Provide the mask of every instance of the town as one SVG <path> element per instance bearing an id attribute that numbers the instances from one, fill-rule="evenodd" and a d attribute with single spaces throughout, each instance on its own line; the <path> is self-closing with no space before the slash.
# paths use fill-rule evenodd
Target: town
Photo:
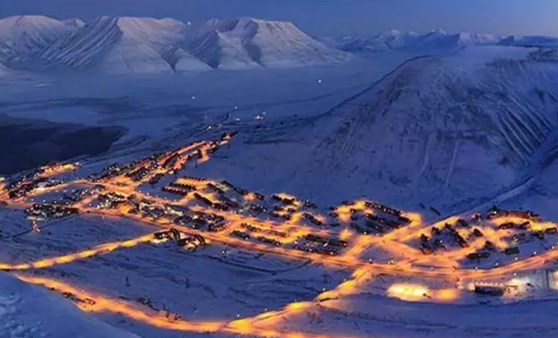
<path id="1" fill-rule="evenodd" d="M 110 164 L 97 173 L 81 177 L 79 173 L 80 163 L 55 163 L 27 173 L 5 178 L 1 183 L 1 208 L 23 211 L 29 221 L 29 230 L 40 232 L 40 223 L 50 220 L 96 216 L 127 219 L 153 227 L 153 233 L 135 238 L 103 244 L 71 253 L 34 262 L 0 262 L 1 270 L 16 272 L 21 280 L 43 285 L 59 292 L 86 309 L 94 309 L 101 300 L 115 305 L 124 316 L 138 317 L 138 313 L 152 313 L 155 308 L 151 300 L 144 298 L 134 307 L 78 290 L 67 284 L 41 277 L 37 270 L 133 247 L 145 243 L 159 244 L 168 243 L 186 252 L 202 250 L 217 244 L 263 254 L 276 255 L 288 260 L 306 260 L 323 266 L 363 273 L 379 273 L 408 278 L 433 278 L 452 284 L 450 289 L 433 289 L 421 284 L 393 283 L 386 291 L 386 295 L 408 301 L 454 302 L 460 293 L 475 293 L 497 298 L 517 291 L 521 287 L 511 282 L 517 274 L 526 274 L 535 269 L 551 269 L 549 262 L 558 259 L 558 229 L 555 223 L 543 221 L 541 216 L 529 211 L 500 209 L 496 206 L 480 213 L 450 217 L 431 224 L 423 222 L 421 214 L 400 210 L 369 200 L 344 201 L 338 206 L 323 207 L 314 202 L 285 193 L 276 193 L 269 196 L 237 186 L 226 180 L 190 176 L 187 169 L 192 165 L 200 165 L 210 160 L 211 156 L 233 139 L 235 132 L 227 132 L 215 141 L 196 141 L 182 147 L 125 163 Z M 159 314 L 145 321 L 159 327 L 198 332 L 224 332 L 259 335 L 257 329 L 249 329 L 251 320 L 257 317 L 226 319 L 217 323 L 194 322 L 183 319 L 181 315 L 166 313 L 164 321 L 157 321 Z M 349 281 L 315 296 L 316 300 L 342 292 Z M 376 258 L 374 250 L 380 249 L 386 254 Z M 285 305 L 286 313 L 299 306 Z M 545 248 L 530 252 L 526 249 L 534 246 Z M 352 293 L 360 288 L 355 280 Z"/>

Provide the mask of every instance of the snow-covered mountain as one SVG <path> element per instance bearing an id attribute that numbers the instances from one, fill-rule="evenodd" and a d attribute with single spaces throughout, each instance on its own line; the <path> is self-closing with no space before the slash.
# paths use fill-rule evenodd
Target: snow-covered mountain
<path id="1" fill-rule="evenodd" d="M 267 21 L 250 18 L 240 18 L 231 20 L 211 20 L 202 27 L 197 37 L 191 42 L 190 46 L 192 53 L 214 68 L 227 69 L 250 68 L 262 66 L 269 68 L 286 68 L 342 62 L 347 60 L 348 55 L 338 50 L 330 48 L 306 35 L 293 24 L 289 22 Z"/>
<path id="2" fill-rule="evenodd" d="M 194 58 L 184 51 L 175 50 L 179 56 L 174 65 L 169 63 L 163 56 L 168 47 L 179 44 L 184 38 L 186 31 L 186 25 L 179 21 L 171 19 L 136 18 L 126 17 L 115 18 L 107 17 L 102 17 L 89 22 L 70 35 L 52 44 L 40 52 L 37 57 L 42 67 L 53 68 L 67 68 L 75 70 L 79 70 L 95 68 L 108 73 L 131 73 L 172 72 L 174 66 L 179 63 L 181 70 L 202 70 L 208 68 L 204 63 Z"/>
<path id="3" fill-rule="evenodd" d="M 0 20 L 0 44 L 10 48 L 11 53 L 3 57 L 11 57 L 15 55 L 20 55 L 30 53 L 46 47 L 55 41 L 62 38 L 67 35 L 75 28 L 60 21 L 43 16 L 13 16 Z M 0 53 L 7 52 L 0 47 Z"/>
<path id="4" fill-rule="evenodd" d="M 86 23 L 78 19 L 59 21 L 45 17 L 23 16 L 7 18 L 0 21 L 0 59 L 12 68 L 37 71 L 52 71 L 57 70 L 76 71 L 93 70 L 108 73 L 149 73 L 195 71 L 217 68 L 224 69 L 240 69 L 266 67 L 271 68 L 286 68 L 326 64 L 347 61 L 349 54 L 326 46 L 308 36 L 289 22 L 279 22 L 245 18 L 226 20 L 211 20 L 197 30 L 193 30 L 191 26 L 173 19 L 158 19 L 143 17 L 100 17 Z"/>
<path id="5" fill-rule="evenodd" d="M 359 37 L 345 37 L 338 40 L 335 44 L 340 49 L 350 52 L 380 52 L 403 49 L 414 50 L 424 50 L 433 51 L 458 49 L 464 47 L 478 45 L 493 45 L 497 44 L 501 41 L 502 37 L 494 34 L 484 34 L 463 32 L 455 34 L 449 34 L 442 30 L 436 30 L 422 35 L 414 32 L 405 32 L 397 30 L 392 30 L 369 38 Z"/>
<path id="6" fill-rule="evenodd" d="M 558 120 L 558 69 L 530 56 L 516 61 L 506 48 L 482 47 L 476 51 L 462 54 L 454 58 L 421 58 L 410 61 L 395 71 L 378 84 L 335 109 L 330 115 L 315 127 L 324 131 L 335 121 L 331 134 L 316 147 L 312 162 L 316 171 L 332 170 L 360 182 L 376 182 L 388 191 L 446 207 L 465 205 L 470 201 L 478 201 L 498 193 L 502 189 L 520 182 L 545 160 L 545 150 L 556 143 Z M 504 62 L 498 57 L 483 63 L 484 53 L 492 54 L 494 48 L 503 54 Z"/>
<path id="7" fill-rule="evenodd" d="M 509 36 L 499 41 L 499 45 L 514 46 L 519 46 L 528 47 L 532 46 L 537 47 L 558 47 L 558 37 L 536 36 Z"/>

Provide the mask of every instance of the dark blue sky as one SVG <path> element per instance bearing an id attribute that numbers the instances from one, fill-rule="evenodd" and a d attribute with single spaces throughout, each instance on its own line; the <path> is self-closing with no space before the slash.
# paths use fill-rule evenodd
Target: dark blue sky
<path id="1" fill-rule="evenodd" d="M 312 34 L 319 35 L 334 35 L 375 33 L 394 28 L 423 32 L 438 28 L 453 32 L 460 31 L 491 32 L 505 34 L 535 34 L 558 35 L 558 0 L 0 0 L 0 17 L 18 14 L 42 14 L 60 18 L 79 17 L 87 19 L 99 15 L 124 15 L 169 17 L 196 22 L 216 17 L 252 16 L 293 21 L 302 28 Z"/>

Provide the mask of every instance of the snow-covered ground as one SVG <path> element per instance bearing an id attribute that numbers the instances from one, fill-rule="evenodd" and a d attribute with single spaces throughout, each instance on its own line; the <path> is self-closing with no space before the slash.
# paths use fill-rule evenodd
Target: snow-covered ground
<path id="1" fill-rule="evenodd" d="M 8 338 L 40 337 L 63 338 L 128 338 L 139 337 L 133 334 L 108 325 L 82 312 L 68 300 L 59 297 L 40 287 L 31 285 L 5 273 L 0 273 L 0 336 Z"/>

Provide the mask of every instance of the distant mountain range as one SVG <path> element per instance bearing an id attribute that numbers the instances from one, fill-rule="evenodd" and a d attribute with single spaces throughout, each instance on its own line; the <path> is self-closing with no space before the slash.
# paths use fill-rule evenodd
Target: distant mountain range
<path id="1" fill-rule="evenodd" d="M 353 54 L 390 51 L 395 50 L 428 51 L 449 50 L 478 45 L 534 46 L 549 47 L 558 47 L 558 38 L 547 37 L 505 36 L 468 33 L 451 34 L 438 30 L 425 34 L 393 30 L 367 38 L 353 36 L 341 38 L 317 40 L 306 34 L 290 22 L 272 21 L 250 18 L 211 20 L 198 27 L 169 18 L 159 19 L 144 17 L 100 17 L 85 23 L 78 19 L 58 20 L 42 16 L 16 16 L 0 19 L 0 78 L 19 72 L 67 72 L 71 73 L 91 71 L 106 73 L 136 73 L 187 72 L 220 69 L 290 68 L 343 63 L 348 61 Z"/>
<path id="2" fill-rule="evenodd" d="M 492 34 L 487 34 L 471 33 L 465 32 L 453 34 L 448 33 L 441 30 L 437 30 L 424 34 L 420 34 L 413 32 L 405 32 L 397 30 L 392 30 L 371 37 L 349 36 L 338 38 L 323 40 L 327 44 L 344 51 L 353 53 L 374 52 L 383 52 L 393 50 L 425 50 L 432 51 L 457 49 L 470 46 L 487 45 L 519 46 L 526 47 L 532 46 L 539 47 L 558 47 L 558 38 L 553 37 L 535 36 L 503 36 Z"/>
<path id="3" fill-rule="evenodd" d="M 267 21 L 250 18 L 226 20 L 212 20 L 194 29 L 188 24 L 172 19 L 162 19 L 130 17 L 100 17 L 85 23 L 78 19 L 61 21 L 42 16 L 18 16 L 0 19 L 0 73 L 5 68 L 38 71 L 81 71 L 92 70 L 113 73 L 139 73 L 193 71 L 211 69 L 288 68 L 344 62 L 350 57 L 348 53 L 329 47 L 307 35 L 290 22 Z"/>

